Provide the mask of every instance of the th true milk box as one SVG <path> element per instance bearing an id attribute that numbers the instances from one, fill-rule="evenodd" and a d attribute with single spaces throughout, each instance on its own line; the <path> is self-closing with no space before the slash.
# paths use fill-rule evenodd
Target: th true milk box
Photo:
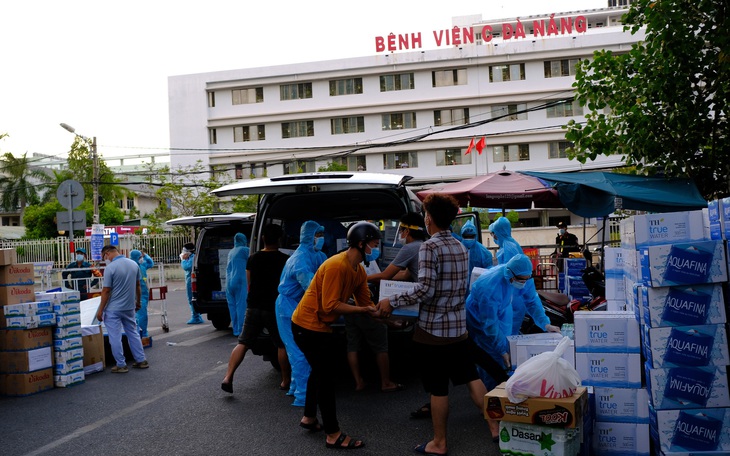
<path id="1" fill-rule="evenodd" d="M 60 374 L 54 375 L 54 386 L 59 388 L 64 387 L 68 387 L 77 385 L 81 384 L 85 382 L 85 375 L 84 371 L 79 371 L 66 374 Z"/>
<path id="2" fill-rule="evenodd" d="M 650 453 L 649 423 L 633 423 L 599 422 L 594 423 L 592 443 L 596 455 L 622 455 L 620 456 L 629 455 L 648 456 Z"/>
<path id="3" fill-rule="evenodd" d="M 50 301 L 53 305 L 58 304 L 78 302 L 80 301 L 80 292 L 75 290 L 66 290 L 68 291 L 46 292 L 36 292 L 35 295 L 37 300 L 46 300 Z"/>
<path id="4" fill-rule="evenodd" d="M 54 339 L 65 339 L 73 337 L 81 337 L 81 327 L 80 323 L 75 325 L 66 327 L 54 327 L 53 330 Z"/>
<path id="5" fill-rule="evenodd" d="M 627 388 L 605 387 L 593 387 L 594 414 L 596 421 L 607 422 L 640 423 L 649 423 L 649 394 L 646 388 Z"/>
<path id="6" fill-rule="evenodd" d="M 730 413 L 730 408 L 706 408 L 671 410 L 656 410 L 650 407 L 652 434 L 657 438 L 659 450 L 664 454 L 685 453 L 690 452 L 698 456 L 704 452 L 714 452 L 709 455 L 730 454 Z"/>
<path id="7" fill-rule="evenodd" d="M 650 246 L 656 245 L 700 241 L 708 240 L 708 234 L 705 230 L 705 214 L 702 210 L 648 214 L 633 216 L 633 228 L 635 232 L 635 248 L 640 249 Z"/>
<path id="8" fill-rule="evenodd" d="M 16 316 L 14 315 L 26 316 L 35 315 L 53 312 L 53 307 L 49 301 L 37 301 L 33 302 L 23 303 L 4 306 L 3 309 L 5 316 Z"/>
<path id="9" fill-rule="evenodd" d="M 643 355 L 653 368 L 685 366 L 693 367 L 714 366 L 725 366 L 730 364 L 730 355 L 728 348 L 727 332 L 724 325 L 698 325 L 694 326 L 684 326 L 651 328 L 643 325 L 644 337 Z"/>
<path id="10" fill-rule="evenodd" d="M 53 352 L 54 358 L 54 362 L 57 363 L 71 361 L 84 358 L 84 352 L 83 347 L 78 347 L 63 351 L 58 350 Z"/>
<path id="11" fill-rule="evenodd" d="M 380 291 L 379 300 L 387 298 L 391 296 L 411 291 L 419 283 L 415 282 L 394 281 L 388 280 L 382 280 L 380 283 Z M 419 312 L 419 305 L 412 305 L 410 306 L 405 306 L 395 307 L 392 312 L 391 316 L 410 317 L 417 317 Z"/>
<path id="12" fill-rule="evenodd" d="M 637 388 L 641 387 L 642 373 L 641 355 L 637 353 L 586 353 L 576 352 L 576 369 L 581 380 L 581 384 L 586 386 L 607 387 Z"/>
<path id="13" fill-rule="evenodd" d="M 558 333 L 542 333 L 540 334 L 534 334 L 507 336 L 509 344 L 511 365 L 512 369 L 516 369 L 520 365 L 529 359 L 541 353 L 554 351 L 557 346 L 562 340 L 563 336 Z M 574 341 L 571 340 L 569 345 L 563 353 L 561 357 L 567 361 L 575 368 L 575 354 Z"/>
<path id="14" fill-rule="evenodd" d="M 651 327 L 720 324 L 726 323 L 726 316 L 722 284 L 699 285 L 655 288 L 646 287 L 642 289 L 643 322 Z"/>
<path id="15" fill-rule="evenodd" d="M 712 283 L 723 282 L 727 281 L 727 264 L 723 241 L 706 241 L 702 242 L 671 244 L 667 244 L 647 247 L 640 250 L 641 274 L 642 282 L 647 286 L 655 287 Z"/>
<path id="16" fill-rule="evenodd" d="M 550 456 L 577 455 L 580 449 L 581 433 L 578 428 L 569 428 L 565 429 L 506 421 L 500 421 L 499 445 L 501 453 L 528 456 Z"/>
<path id="17" fill-rule="evenodd" d="M 56 324 L 55 318 L 56 318 L 54 313 L 46 313 L 44 314 L 21 316 L 12 316 L 4 317 L 5 322 L 4 323 L 5 327 L 17 329 L 30 329 L 42 327 L 50 327 Z"/>
<path id="18" fill-rule="evenodd" d="M 79 313 L 75 313 L 60 315 L 56 315 L 56 323 L 57 327 L 61 328 L 65 328 L 79 326 L 81 325 L 80 311 Z"/>
<path id="19" fill-rule="evenodd" d="M 575 341 L 576 352 L 629 353 L 640 353 L 641 347 L 639 324 L 633 312 L 610 312 L 578 311 L 574 313 Z"/>
<path id="20" fill-rule="evenodd" d="M 69 360 L 63 360 L 54 362 L 53 367 L 55 375 L 64 375 L 69 374 L 75 372 L 83 372 L 84 368 L 83 361 L 83 357 L 79 359 Z"/>
<path id="21" fill-rule="evenodd" d="M 728 391 L 728 383 L 727 366 L 689 367 L 651 368 L 647 362 L 645 367 L 646 375 L 646 381 L 652 406 L 657 410 L 666 409 L 675 409 L 709 407 L 730 407 L 730 395 Z"/>
<path id="22" fill-rule="evenodd" d="M 83 347 L 83 341 L 81 336 L 76 336 L 63 339 L 53 338 L 53 344 L 54 350 L 58 351 L 62 351 L 67 350 Z"/>
<path id="23" fill-rule="evenodd" d="M 619 275 L 615 274 L 610 275 L 606 274 L 605 277 L 605 296 L 607 300 L 626 300 L 626 290 L 624 277 L 623 273 Z"/>
<path id="24" fill-rule="evenodd" d="M 79 301 L 74 301 L 72 302 L 68 302 L 53 304 L 53 309 L 55 314 L 60 315 L 79 314 L 81 310 L 81 305 Z"/>

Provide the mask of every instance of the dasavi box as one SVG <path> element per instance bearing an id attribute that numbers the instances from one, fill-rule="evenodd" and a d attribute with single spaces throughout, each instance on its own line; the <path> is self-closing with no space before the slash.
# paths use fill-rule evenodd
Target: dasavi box
<path id="1" fill-rule="evenodd" d="M 576 352 L 629 353 L 640 353 L 641 347 L 639 324 L 633 312 L 607 312 L 579 311 L 574 313 L 575 337 Z"/>
<path id="2" fill-rule="evenodd" d="M 640 353 L 576 353 L 576 369 L 580 377 L 582 385 L 588 385 L 600 387 L 610 387 L 637 388 L 641 387 L 642 367 Z"/>
<path id="3" fill-rule="evenodd" d="M 730 355 L 728 348 L 727 332 L 724 325 L 699 325 L 695 326 L 662 327 L 652 328 L 643 325 L 644 337 L 644 356 L 653 368 L 685 366 L 693 367 L 714 366 L 724 366 L 730 364 Z"/>
<path id="4" fill-rule="evenodd" d="M 723 293 L 721 284 L 652 288 L 646 287 L 642 289 L 642 302 L 644 323 L 652 327 L 716 324 L 722 324 L 726 322 L 726 314 Z"/>
<path id="5" fill-rule="evenodd" d="M 728 392 L 727 366 L 691 367 L 651 368 L 647 362 L 645 367 L 646 373 L 646 380 L 652 405 L 656 410 L 667 409 L 675 409 L 709 407 L 730 407 L 730 396 Z"/>
<path id="6" fill-rule="evenodd" d="M 649 423 L 649 412 L 648 408 L 649 396 L 647 389 L 642 388 L 593 387 L 594 412 L 596 421 L 607 422 L 642 423 Z"/>
<path id="7" fill-rule="evenodd" d="M 699 284 L 723 282 L 727 281 L 727 265 L 723 241 L 707 241 L 702 242 L 675 244 L 668 244 L 657 246 L 651 246 L 640 250 L 641 274 L 642 281 L 646 286 L 656 287 Z"/>
<path id="8" fill-rule="evenodd" d="M 633 216 L 633 226 L 635 233 L 635 248 L 639 249 L 655 245 L 708 240 L 705 230 L 705 215 L 702 210 L 681 212 L 649 214 Z"/>
<path id="9" fill-rule="evenodd" d="M 673 410 L 656 410 L 650 408 L 652 432 L 657 437 L 659 449 L 664 453 L 703 452 L 719 452 L 713 454 L 726 454 L 730 453 L 730 412 L 730 408 L 708 408 Z"/>
<path id="10" fill-rule="evenodd" d="M 505 421 L 500 422 L 499 444 L 501 452 L 507 454 L 517 454 L 525 456 L 550 456 L 577 455 L 580 449 L 581 435 L 580 430 L 575 428 L 569 429 L 564 429 Z"/>
<path id="11" fill-rule="evenodd" d="M 597 455 L 629 455 L 648 456 L 650 453 L 649 423 L 626 423 L 604 422 L 595 422 L 592 441 L 594 450 Z"/>

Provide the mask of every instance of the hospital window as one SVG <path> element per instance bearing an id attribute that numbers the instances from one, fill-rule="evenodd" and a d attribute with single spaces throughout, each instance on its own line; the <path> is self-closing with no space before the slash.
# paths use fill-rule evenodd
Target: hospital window
<path id="1" fill-rule="evenodd" d="M 416 116 L 415 112 L 408 112 L 404 113 L 398 113 L 382 114 L 382 130 L 390 130 L 405 129 L 416 128 Z"/>
<path id="2" fill-rule="evenodd" d="M 290 84 L 280 85 L 280 97 L 281 101 L 286 100 L 301 99 L 312 98 L 312 82 L 306 83 Z"/>
<path id="3" fill-rule="evenodd" d="M 465 155 L 463 154 L 464 150 L 458 148 L 454 149 L 436 150 L 436 166 L 447 166 L 458 165 L 471 164 L 471 154 Z"/>
<path id="4" fill-rule="evenodd" d="M 415 88 L 414 81 L 414 73 L 405 73 L 401 74 L 380 75 L 380 92 L 406 90 L 410 90 Z"/>
<path id="5" fill-rule="evenodd" d="M 574 144 L 568 141 L 557 141 L 549 143 L 549 153 L 548 158 L 551 159 L 563 158 L 567 158 L 567 149 L 572 148 Z"/>
<path id="6" fill-rule="evenodd" d="M 256 87 L 258 88 L 238 89 L 232 89 L 232 104 L 234 105 L 254 103 L 262 103 L 264 100 L 263 87 Z"/>
<path id="7" fill-rule="evenodd" d="M 209 128 L 209 144 L 217 144 L 217 132 L 215 128 Z"/>
<path id="8" fill-rule="evenodd" d="M 363 155 L 352 155 L 345 157 L 337 157 L 333 158 L 333 162 L 342 165 L 346 165 L 348 171 L 366 171 L 366 157 Z"/>
<path id="9" fill-rule="evenodd" d="M 208 107 L 215 107 L 215 92 L 211 91 L 207 93 L 208 99 Z"/>
<path id="10" fill-rule="evenodd" d="M 553 106 L 546 108 L 546 114 L 547 118 L 567 117 L 578 116 L 583 115 L 583 108 L 576 99 L 571 102 L 567 102 L 559 103 Z"/>
<path id="11" fill-rule="evenodd" d="M 333 80 L 329 81 L 330 96 L 346 95 L 353 94 L 362 94 L 363 92 L 362 78 L 349 78 L 347 79 Z"/>
<path id="12" fill-rule="evenodd" d="M 527 104 L 523 103 L 518 104 L 496 105 L 491 108 L 491 119 L 495 119 L 495 121 L 503 121 L 526 120 L 528 119 L 527 111 Z"/>
<path id="13" fill-rule="evenodd" d="M 358 116 L 356 117 L 349 117 L 335 118 L 331 119 L 331 134 L 337 134 L 360 133 L 364 132 L 364 116 Z"/>
<path id="14" fill-rule="evenodd" d="M 458 108 L 460 109 L 440 110 L 434 110 L 434 126 L 459 125 L 469 124 L 469 108 Z"/>
<path id="15" fill-rule="evenodd" d="M 576 67 L 580 60 L 581 59 L 562 59 L 564 60 L 544 61 L 544 74 L 545 78 L 549 78 L 569 76 L 574 76 L 576 73 Z"/>
<path id="16" fill-rule="evenodd" d="M 282 130 L 282 138 L 289 138 L 314 136 L 314 130 L 313 121 L 297 121 L 295 122 L 286 122 L 281 124 Z"/>
<path id="17" fill-rule="evenodd" d="M 265 125 L 254 125 L 252 126 L 238 126 L 234 127 L 234 142 L 243 142 L 261 140 L 265 140 Z"/>
<path id="18" fill-rule="evenodd" d="M 294 174 L 308 172 L 315 172 L 315 161 L 295 160 L 288 162 L 284 163 L 284 174 Z"/>
<path id="19" fill-rule="evenodd" d="M 243 165 L 241 164 L 236 164 L 235 167 L 235 179 L 239 180 L 242 179 L 243 179 L 244 172 L 243 171 Z"/>
<path id="20" fill-rule="evenodd" d="M 393 153 L 383 154 L 383 165 L 384 169 L 395 169 L 416 168 L 418 167 L 417 152 L 405 152 L 403 153 Z"/>
<path id="21" fill-rule="evenodd" d="M 507 162 L 526 161 L 530 159 L 529 148 L 529 144 L 515 144 L 511 145 L 493 146 L 493 162 Z"/>
<path id="22" fill-rule="evenodd" d="M 461 85 L 467 85 L 467 77 L 466 68 L 456 69 L 433 71 L 432 74 L 432 83 L 433 87 L 439 87 Z"/>
<path id="23" fill-rule="evenodd" d="M 521 80 L 525 80 L 525 66 L 524 62 L 519 64 L 499 65 L 489 66 L 489 72 L 490 82 L 501 82 Z"/>

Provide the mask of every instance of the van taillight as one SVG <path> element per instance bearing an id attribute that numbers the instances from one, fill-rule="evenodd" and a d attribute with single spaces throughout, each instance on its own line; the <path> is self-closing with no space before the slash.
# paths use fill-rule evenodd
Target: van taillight
<path id="1" fill-rule="evenodd" d="M 195 272 L 191 272 L 191 291 L 194 293 L 198 292 L 197 291 L 197 285 L 196 274 Z"/>

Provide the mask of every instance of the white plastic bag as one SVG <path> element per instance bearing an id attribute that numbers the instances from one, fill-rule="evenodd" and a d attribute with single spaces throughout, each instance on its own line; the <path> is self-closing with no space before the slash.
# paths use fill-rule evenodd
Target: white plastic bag
<path id="1" fill-rule="evenodd" d="M 520 365 L 508 380 L 505 387 L 509 400 L 514 403 L 519 403 L 531 397 L 564 398 L 572 396 L 580 384 L 580 378 L 578 373 L 569 362 L 561 357 L 572 340 L 565 336 L 552 352 L 545 352 L 531 358 Z"/>

